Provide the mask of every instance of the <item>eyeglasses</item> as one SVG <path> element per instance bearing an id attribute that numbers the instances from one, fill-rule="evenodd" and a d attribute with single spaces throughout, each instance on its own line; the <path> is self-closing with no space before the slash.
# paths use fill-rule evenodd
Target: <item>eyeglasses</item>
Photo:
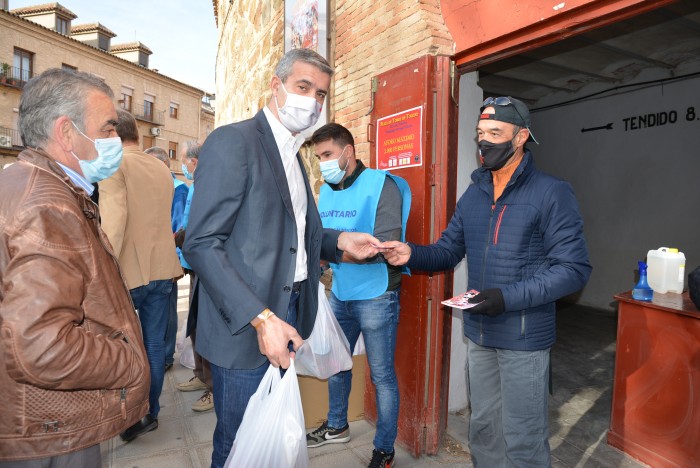
<path id="1" fill-rule="evenodd" d="M 482 109 L 486 107 L 495 105 L 500 106 L 505 106 L 512 105 L 512 107 L 520 117 L 524 124 L 526 120 L 520 112 L 514 102 L 513 103 L 509 97 L 489 97 L 483 102 Z"/>
<path id="2" fill-rule="evenodd" d="M 508 97 L 489 97 L 485 99 L 482 106 L 482 110 L 486 107 L 495 105 L 498 106 L 505 106 L 512 105 L 512 107 L 520 117 L 524 124 L 526 120 L 520 112 L 514 102 Z M 528 125 L 524 127 L 528 129 L 531 139 L 537 143 L 538 143 Z"/>
<path id="3" fill-rule="evenodd" d="M 507 97 L 490 97 L 483 101 L 483 107 L 487 107 L 494 104 L 500 106 L 505 106 L 513 104 L 514 105 L 512 101 Z"/>
<path id="4" fill-rule="evenodd" d="M 520 112 L 514 102 L 513 103 L 509 97 L 488 97 L 483 103 L 482 109 L 486 107 L 495 105 L 500 106 L 505 106 L 512 105 L 513 108 L 520 117 L 524 123 L 526 120 Z"/>

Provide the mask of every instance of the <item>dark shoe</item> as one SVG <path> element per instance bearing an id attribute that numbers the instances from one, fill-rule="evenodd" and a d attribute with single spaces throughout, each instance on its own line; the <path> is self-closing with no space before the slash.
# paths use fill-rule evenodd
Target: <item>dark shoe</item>
<path id="1" fill-rule="evenodd" d="M 319 428 L 311 432 L 306 435 L 307 443 L 307 447 L 312 448 L 319 447 L 323 445 L 334 443 L 346 443 L 350 440 L 349 425 L 346 424 L 344 428 L 336 429 L 328 426 L 328 421 L 325 421 Z"/>
<path id="2" fill-rule="evenodd" d="M 393 462 L 394 458 L 394 452 L 388 453 L 374 448 L 372 458 L 367 468 L 391 468 L 395 466 Z"/>
<path id="3" fill-rule="evenodd" d="M 133 425 L 120 434 L 121 439 L 126 442 L 132 441 L 133 440 L 141 435 L 156 429 L 158 428 L 158 420 L 154 418 L 149 414 L 144 417 L 138 422 Z"/>

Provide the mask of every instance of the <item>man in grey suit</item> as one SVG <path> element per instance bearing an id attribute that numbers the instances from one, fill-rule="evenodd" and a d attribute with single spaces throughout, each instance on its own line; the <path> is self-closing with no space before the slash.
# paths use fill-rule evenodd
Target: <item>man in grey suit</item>
<path id="1" fill-rule="evenodd" d="M 269 364 L 284 368 L 289 367 L 290 341 L 296 350 L 313 329 L 317 307 L 321 259 L 339 263 L 344 251 L 359 259 L 377 255 L 379 241 L 369 234 L 342 232 L 323 229 L 308 180 L 297 152 L 304 140 L 298 133 L 315 125 L 329 89 L 332 69 L 324 58 L 309 49 L 294 49 L 281 58 L 271 82 L 272 96 L 266 107 L 251 119 L 217 128 L 203 144 L 195 177 L 196 191 L 193 197 L 187 235 L 183 248 L 185 257 L 199 278 L 199 304 L 197 352 L 211 363 L 215 409 L 217 420 L 213 443 L 212 468 L 221 467 L 227 458 L 250 396 L 255 392 Z"/>

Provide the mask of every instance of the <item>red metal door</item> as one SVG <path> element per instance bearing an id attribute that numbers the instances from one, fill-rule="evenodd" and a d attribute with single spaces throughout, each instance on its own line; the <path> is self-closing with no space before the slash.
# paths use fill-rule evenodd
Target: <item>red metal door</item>
<path id="1" fill-rule="evenodd" d="M 455 201 L 457 156 L 457 120 L 454 76 L 449 57 L 425 56 L 375 77 L 371 123 L 368 127 L 371 155 L 371 167 L 378 167 L 378 153 L 384 166 L 387 146 L 403 149 L 400 142 L 410 140 L 416 144 L 413 153 L 403 153 L 399 159 L 409 167 L 393 168 L 391 172 L 407 180 L 412 192 L 412 203 L 407 229 L 407 240 L 421 244 L 433 243 L 445 228 L 454 210 Z M 439 302 L 452 295 L 452 272 L 431 274 L 414 271 L 411 277 L 404 276 L 402 285 L 400 321 L 397 342 L 396 363 L 401 401 L 400 406 L 398 440 L 415 455 L 437 453 L 447 419 L 451 316 Z M 412 137 L 394 138 L 377 132 L 378 124 L 386 124 L 395 116 L 397 121 L 409 115 L 415 119 L 418 112 L 420 120 Z M 365 396 L 365 411 L 367 419 L 376 420 L 375 397 L 368 373 Z"/>

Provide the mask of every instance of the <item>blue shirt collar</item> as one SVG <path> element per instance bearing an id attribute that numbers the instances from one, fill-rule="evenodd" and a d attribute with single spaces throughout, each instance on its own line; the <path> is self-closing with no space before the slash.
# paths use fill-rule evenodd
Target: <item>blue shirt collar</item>
<path id="1" fill-rule="evenodd" d="M 94 190 L 93 185 L 86 180 L 83 176 L 70 168 L 56 161 L 58 165 L 62 168 L 74 184 L 82 188 L 87 192 L 88 196 L 91 196 Z"/>

